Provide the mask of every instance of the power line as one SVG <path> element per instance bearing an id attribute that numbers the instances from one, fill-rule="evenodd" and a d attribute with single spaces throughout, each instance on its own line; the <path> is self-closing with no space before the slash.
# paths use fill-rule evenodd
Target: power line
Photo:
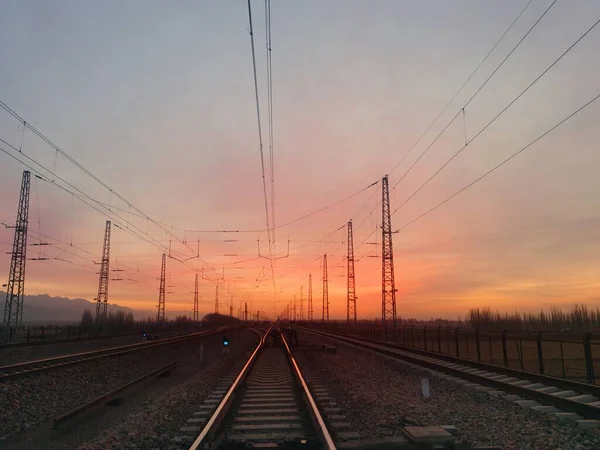
<path id="1" fill-rule="evenodd" d="M 265 0 L 265 19 L 266 61 L 268 100 L 268 123 L 269 131 L 268 135 L 269 139 L 269 159 L 271 190 L 271 214 L 272 238 L 274 244 L 275 242 L 275 192 L 274 169 L 273 129 L 273 100 L 272 77 L 272 48 L 271 25 L 271 0 Z"/>
<path id="2" fill-rule="evenodd" d="M 98 183 L 103 187 L 108 190 L 111 195 L 114 195 L 126 204 L 141 214 L 148 220 L 160 228 L 166 233 L 183 243 L 176 235 L 172 235 L 169 231 L 138 208 L 87 169 L 42 133 L 39 131 L 18 114 L 4 102 L 0 100 L 0 107 L 6 111 L 16 119 L 21 122 L 24 128 L 27 128 L 58 153 L 65 157 L 70 162 Z M 17 150 L 21 153 L 21 149 Z M 51 173 L 54 172 L 47 170 Z"/>
<path id="3" fill-rule="evenodd" d="M 401 231 L 429 214 L 468 189 L 523 152 L 532 146 L 544 137 L 569 120 L 600 98 L 600 93 L 546 131 L 522 148 L 495 166 L 491 169 L 436 205 L 414 219 L 398 228 L 395 232 Z"/>
<path id="4" fill-rule="evenodd" d="M 502 66 L 516 50 L 520 45 L 533 30 L 548 12 L 556 2 L 558 0 L 554 0 L 553 2 L 536 21 L 502 61 L 493 71 L 479 88 L 462 107 L 421 154 L 405 172 L 393 187 L 395 189 L 398 184 L 410 173 L 415 166 L 431 148 L 454 121 L 464 110 L 471 102 Z M 521 15 L 531 2 L 529 2 L 513 22 L 488 54 L 469 79 L 470 79 L 500 42 L 516 22 Z M 458 91 L 454 98 L 458 95 Z"/>
<path id="5" fill-rule="evenodd" d="M 537 77 L 522 91 L 511 101 L 468 142 L 463 146 L 437 170 L 416 190 L 396 208 L 392 214 L 395 214 L 400 209 L 409 201 L 424 187 L 430 182 L 461 153 L 471 143 L 478 137 L 501 116 L 550 70 L 568 53 L 582 40 L 600 23 L 600 19 L 590 27 L 572 44 L 556 59 Z"/>
<path id="6" fill-rule="evenodd" d="M 262 181 L 265 207 L 266 222 L 269 245 L 269 256 L 272 279 L 273 283 L 274 301 L 275 303 L 276 291 L 275 280 L 273 263 L 272 232 L 270 226 L 268 200 L 265 171 L 264 157 L 260 111 L 258 83 L 254 40 L 251 7 L 251 0 L 247 1 L 249 24 L 249 31 L 251 43 L 252 62 L 253 68 L 254 87 L 256 104 L 257 120 L 259 140 L 259 145 L 261 164 Z"/>
<path id="7" fill-rule="evenodd" d="M 27 158 L 35 164 L 78 192 L 78 194 L 55 182 L 44 176 L 41 172 L 0 146 L 0 150 L 9 156 L 32 170 L 41 180 L 49 183 L 68 193 L 80 201 L 113 221 L 117 227 L 126 232 L 131 234 L 141 240 L 145 241 L 160 250 L 168 251 L 168 248 L 127 220 L 107 208 L 108 212 L 102 210 L 95 206 L 96 201 L 90 196 L 54 173 L 24 153 L 20 152 L 18 153 Z M 182 260 L 171 257 L 194 271 L 199 271 L 200 269 Z M 14 150 L 19 150 L 1 138 L 0 141 Z M 212 266 L 205 261 L 204 264 L 208 267 Z M 132 230 L 132 228 L 138 229 L 140 233 Z M 204 278 L 210 281 L 215 282 L 215 281 L 206 277 Z M 125 226 L 122 222 L 126 223 L 130 226 Z M 113 217 L 117 217 L 120 223 Z M 90 199 L 90 203 L 85 199 Z"/>

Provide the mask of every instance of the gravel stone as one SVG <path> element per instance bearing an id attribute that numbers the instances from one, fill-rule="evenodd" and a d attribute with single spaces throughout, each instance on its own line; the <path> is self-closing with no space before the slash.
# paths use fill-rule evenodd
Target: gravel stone
<path id="1" fill-rule="evenodd" d="M 0 366 L 14 364 L 34 360 L 42 359 L 71 354 L 97 350 L 107 348 L 144 342 L 139 334 L 132 336 L 123 336 L 119 337 L 93 340 L 68 342 L 26 346 L 13 348 L 4 348 L 0 349 Z M 181 329 L 174 331 L 168 331 L 160 335 L 166 337 L 171 337 L 185 333 Z"/>
<path id="2" fill-rule="evenodd" d="M 454 425 L 458 430 L 457 439 L 475 445 L 498 445 L 507 449 L 530 449 L 534 448 L 555 449 L 600 449 L 600 434 L 595 430 L 580 430 L 575 423 L 558 420 L 550 414 L 541 414 L 443 378 L 434 376 L 429 377 L 431 398 L 423 399 L 420 392 L 420 370 L 403 363 L 305 332 L 300 332 L 300 339 L 321 343 L 331 343 L 338 346 L 338 354 L 327 354 L 317 351 L 297 352 L 297 361 L 315 372 L 347 415 L 355 430 L 365 437 L 400 435 L 403 426 Z"/>
<path id="3" fill-rule="evenodd" d="M 181 434 L 178 430 L 183 427 L 202 403 L 216 388 L 225 374 L 234 372 L 238 373 L 246 359 L 248 350 L 254 348 L 258 342 L 256 335 L 244 329 L 239 335 L 247 344 L 231 351 L 230 355 L 221 358 L 205 366 L 203 370 L 191 378 L 167 391 L 146 404 L 144 409 L 129 415 L 128 419 L 105 431 L 95 440 L 80 446 L 77 450 L 96 450 L 121 449 L 125 448 L 134 450 L 159 449 L 170 449 L 179 447 L 173 445 L 172 438 Z"/>
<path id="4" fill-rule="evenodd" d="M 0 383 L 0 437 L 26 429 L 43 421 L 57 416 L 95 398 L 119 387 L 141 376 L 178 358 L 178 355 L 187 352 L 197 351 L 198 341 L 194 339 L 186 342 L 154 347 L 120 356 L 115 356 L 64 368 L 54 369 L 47 372 L 20 379 Z"/>

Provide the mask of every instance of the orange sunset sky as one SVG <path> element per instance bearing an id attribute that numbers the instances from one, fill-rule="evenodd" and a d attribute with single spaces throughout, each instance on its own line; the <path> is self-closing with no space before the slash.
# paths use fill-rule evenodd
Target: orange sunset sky
<path id="1" fill-rule="evenodd" d="M 420 216 L 525 146 L 600 93 L 600 63 L 597 56 L 600 29 L 594 29 L 481 134 L 477 134 L 600 17 L 599 1 L 557 2 L 477 95 L 460 111 L 552 2 L 534 0 L 459 94 L 419 142 L 419 138 L 527 4 L 527 0 L 385 1 L 278 1 L 271 4 L 275 217 L 273 276 L 269 258 L 246 2 L 207 1 L 47 2 L 6 2 L 0 20 L 0 54 L 4 63 L 0 76 L 0 100 L 113 190 L 107 189 L 41 140 L 5 110 L 0 110 L 0 222 L 14 225 L 22 171 L 30 165 L 47 180 L 32 178 L 28 243 L 48 242 L 49 246 L 29 246 L 29 256 L 50 258 L 27 263 L 26 293 L 94 299 L 105 221 L 113 220 L 110 269 L 117 269 L 109 286 L 109 302 L 154 313 L 157 305 L 161 253 L 168 252 L 166 313 L 191 313 L 195 273 L 200 273 L 200 313 L 214 312 L 216 283 L 220 285 L 220 310 L 227 313 L 232 296 L 235 314 L 242 300 L 271 318 L 303 290 L 305 314 L 308 278 L 312 273 L 315 318 L 321 318 L 322 254 L 328 253 L 330 317 L 346 318 L 346 222 L 353 220 L 358 318 L 373 318 L 381 315 L 381 177 L 389 173 L 394 247 L 398 315 L 419 318 L 464 316 L 470 307 L 529 311 L 582 304 L 596 306 L 600 297 L 600 126 L 600 102 L 595 102 L 484 179 L 425 216 Z M 266 169 L 269 177 L 264 3 L 253 2 L 256 57 Z M 8 277 L 13 230 L 0 227 L 0 276 Z M 423 188 L 413 194 L 466 143 L 473 141 Z"/>

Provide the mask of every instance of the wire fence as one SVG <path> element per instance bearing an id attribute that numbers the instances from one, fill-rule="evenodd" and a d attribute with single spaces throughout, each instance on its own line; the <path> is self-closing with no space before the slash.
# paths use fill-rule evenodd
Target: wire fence
<path id="1" fill-rule="evenodd" d="M 307 325 L 318 329 L 337 332 L 378 341 L 385 341 L 408 347 L 524 371 L 595 384 L 597 379 L 595 373 L 600 373 L 600 334 L 571 332 L 565 333 L 536 332 L 532 333 L 516 333 L 505 330 L 497 333 L 483 333 L 462 328 L 451 328 L 443 326 L 401 326 L 389 333 L 387 339 L 381 323 L 359 323 L 355 326 L 342 322 L 314 322 Z"/>
<path id="2" fill-rule="evenodd" d="M 24 326 L 17 328 L 8 329 L 0 327 L 0 346 L 8 346 L 54 342 L 96 339 L 131 336 L 144 333 L 152 333 L 182 330 L 190 328 L 195 325 L 189 324 L 184 326 L 177 324 L 146 323 L 146 324 L 123 328 L 113 326 L 87 327 L 79 325 L 57 325 L 35 326 Z"/>

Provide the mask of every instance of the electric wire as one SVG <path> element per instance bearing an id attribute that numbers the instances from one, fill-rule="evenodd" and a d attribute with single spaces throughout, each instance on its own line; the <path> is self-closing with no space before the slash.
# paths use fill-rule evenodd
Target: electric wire
<path id="1" fill-rule="evenodd" d="M 469 99 L 449 122 L 428 146 L 404 173 L 394 185 L 393 188 L 394 190 L 400 182 L 405 179 L 405 178 L 432 147 L 455 120 L 487 84 L 490 80 L 504 64 L 533 30 L 534 30 L 539 23 L 546 15 L 558 0 L 554 0 L 549 6 L 529 29 L 521 39 L 517 43 L 508 54 L 493 71 L 479 88 Z"/>
<path id="2" fill-rule="evenodd" d="M 525 6 L 488 52 L 478 65 L 471 73 L 467 79 L 455 93 L 426 129 L 404 155 L 389 173 L 391 175 L 426 135 L 437 121 L 462 91 L 491 55 L 500 43 L 516 23 L 532 2 L 534 0 L 529 0 Z"/>
<path id="3" fill-rule="evenodd" d="M 455 153 L 439 168 L 407 198 L 393 211 L 392 215 L 402 208 L 407 203 L 424 187 L 429 183 L 463 151 L 477 138 L 483 133 L 499 118 L 533 86 L 547 73 L 566 55 L 580 42 L 600 23 L 600 18 L 591 26 L 557 58 L 539 75 L 523 90 L 512 100 L 491 120 L 482 128 L 477 133 L 469 142 L 463 146 Z"/>
<path id="4" fill-rule="evenodd" d="M 582 106 L 564 118 L 549 129 L 540 135 L 516 152 L 483 174 L 436 205 L 400 227 L 395 232 L 401 231 L 423 218 L 471 187 L 510 161 L 514 158 L 528 149 L 540 140 L 568 121 L 589 106 L 600 98 L 600 94 L 598 94 Z"/>

